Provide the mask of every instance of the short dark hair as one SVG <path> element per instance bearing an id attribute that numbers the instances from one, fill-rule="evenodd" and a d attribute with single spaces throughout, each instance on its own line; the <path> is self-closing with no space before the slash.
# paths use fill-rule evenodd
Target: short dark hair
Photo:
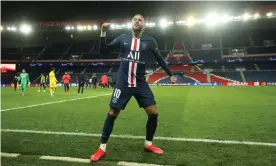
<path id="1" fill-rule="evenodd" d="M 144 21 L 145 20 L 144 16 L 141 14 L 135 14 L 133 17 L 133 18 L 138 15 L 142 17 L 143 17 Z"/>
<path id="2" fill-rule="evenodd" d="M 51 67 L 51 71 L 55 70 L 55 68 L 53 67 Z"/>

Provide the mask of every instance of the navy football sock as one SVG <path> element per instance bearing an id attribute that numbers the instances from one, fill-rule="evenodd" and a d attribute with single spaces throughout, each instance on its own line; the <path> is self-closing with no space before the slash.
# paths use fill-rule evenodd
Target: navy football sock
<path id="1" fill-rule="evenodd" d="M 112 116 L 108 114 L 105 121 L 102 134 L 101 139 L 101 143 L 103 144 L 107 143 L 107 142 L 112 131 L 113 130 L 114 122 L 116 118 L 115 116 Z"/>
<path id="2" fill-rule="evenodd" d="M 153 137 L 155 133 L 157 126 L 157 124 L 158 114 L 155 114 L 148 116 L 148 119 L 146 127 L 146 132 L 147 130 L 146 136 L 146 140 L 148 141 L 152 141 L 153 139 Z"/>

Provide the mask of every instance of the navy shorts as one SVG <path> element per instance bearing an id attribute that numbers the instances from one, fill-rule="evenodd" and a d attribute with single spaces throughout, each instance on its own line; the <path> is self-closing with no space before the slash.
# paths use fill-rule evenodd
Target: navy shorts
<path id="1" fill-rule="evenodd" d="M 131 97 L 134 96 L 139 105 L 140 109 L 142 107 L 144 108 L 153 105 L 157 104 L 156 103 L 154 96 L 147 82 L 141 84 L 136 87 L 130 87 L 120 86 L 116 85 L 112 94 L 110 103 L 110 107 L 122 110 L 124 110 Z"/>

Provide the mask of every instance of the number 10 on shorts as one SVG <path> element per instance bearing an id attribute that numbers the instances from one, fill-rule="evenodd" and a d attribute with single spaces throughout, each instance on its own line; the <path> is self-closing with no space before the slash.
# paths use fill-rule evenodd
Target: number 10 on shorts
<path id="1" fill-rule="evenodd" d="M 121 90 L 116 88 L 114 91 L 113 97 L 117 98 L 117 100 L 120 96 L 121 92 Z"/>

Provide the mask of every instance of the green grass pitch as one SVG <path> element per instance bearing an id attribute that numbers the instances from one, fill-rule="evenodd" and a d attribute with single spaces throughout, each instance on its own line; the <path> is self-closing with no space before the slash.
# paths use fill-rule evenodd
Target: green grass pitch
<path id="1" fill-rule="evenodd" d="M 276 87 L 270 87 L 152 87 L 158 105 L 159 119 L 156 136 L 169 137 L 226 140 L 262 142 L 276 143 Z M 75 100 L 38 106 L 5 111 L 1 111 L 1 129 L 10 129 L 64 132 L 78 132 L 100 134 L 107 112 L 112 89 L 105 90 L 101 89 L 94 90 L 87 88 L 83 94 L 76 94 L 76 88 L 71 88 L 70 93 L 64 93 L 62 88 L 58 88 L 55 98 L 50 96 L 49 91 L 37 93 L 37 88 L 28 88 L 25 97 L 20 96 L 20 92 L 16 92 L 11 88 L 1 88 L 1 110 L 13 108 L 67 100 L 92 96 L 98 97 Z M 143 152 L 143 139 L 111 138 L 107 146 L 107 154 L 101 162 L 92 165 L 116 165 L 119 161 L 188 166 L 259 166 L 276 166 L 276 147 L 268 146 L 244 145 L 225 144 L 198 142 L 184 142 L 169 140 L 155 140 L 154 143 L 162 148 L 166 153 L 162 156 Z M 100 137 L 94 137 L 71 135 L 50 135 L 30 133 L 5 132 L 1 131 L 1 152 L 23 154 L 16 158 L 1 157 L 2 165 L 68 165 L 91 165 L 83 163 L 70 163 L 59 161 L 51 161 L 39 160 L 38 157 L 43 155 L 77 157 L 89 159 L 90 155 L 99 147 Z M 120 115 L 115 123 L 113 134 L 121 135 L 144 136 L 147 117 L 143 110 L 138 107 L 135 98 L 132 98 L 125 110 Z"/>

